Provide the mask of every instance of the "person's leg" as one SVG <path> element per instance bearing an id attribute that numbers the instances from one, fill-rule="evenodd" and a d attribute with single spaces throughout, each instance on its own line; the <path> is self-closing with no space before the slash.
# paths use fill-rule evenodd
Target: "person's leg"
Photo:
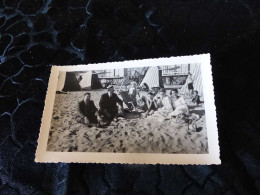
<path id="1" fill-rule="evenodd" d="M 110 120 L 112 118 L 111 113 L 109 113 L 107 109 L 103 109 L 105 110 L 101 110 L 102 115 L 103 115 L 105 120 Z"/>
<path id="2" fill-rule="evenodd" d="M 156 110 L 151 110 L 149 113 L 149 115 L 153 115 L 155 111 Z"/>

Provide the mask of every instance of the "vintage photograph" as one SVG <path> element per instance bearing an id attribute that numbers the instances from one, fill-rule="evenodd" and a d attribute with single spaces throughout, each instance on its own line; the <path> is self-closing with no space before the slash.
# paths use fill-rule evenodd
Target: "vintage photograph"
<path id="1" fill-rule="evenodd" d="M 102 154 L 112 155 L 109 162 L 113 162 L 113 155 L 125 154 L 125 157 L 138 157 L 132 162 L 143 161 L 144 155 L 161 154 L 165 154 L 172 158 L 177 154 L 190 155 L 210 155 L 209 136 L 211 134 L 217 135 L 213 92 L 212 83 L 202 76 L 211 68 L 209 63 L 207 68 L 203 60 L 172 60 L 166 58 L 159 60 L 148 60 L 132 61 L 86 66 L 54 66 L 51 74 L 49 87 L 51 91 L 47 94 L 45 107 L 38 149 L 48 155 L 57 154 L 65 156 L 80 154 L 81 160 L 85 162 L 84 155 L 98 155 L 100 162 L 108 162 L 102 159 Z M 218 137 L 216 136 L 211 141 L 215 149 L 218 153 Z M 58 160 L 64 162 L 72 160 Z M 211 74 L 207 74 L 210 79 Z M 121 162 L 119 158 L 116 162 Z"/>
<path id="2" fill-rule="evenodd" d="M 59 73 L 56 93 L 47 147 L 47 151 L 70 152 L 103 152 L 126 153 L 208 153 L 207 128 L 205 122 L 205 113 L 203 97 L 203 88 L 201 76 L 201 64 L 179 64 L 170 66 L 166 65 L 135 68 L 113 69 L 82 71 L 60 71 Z"/>

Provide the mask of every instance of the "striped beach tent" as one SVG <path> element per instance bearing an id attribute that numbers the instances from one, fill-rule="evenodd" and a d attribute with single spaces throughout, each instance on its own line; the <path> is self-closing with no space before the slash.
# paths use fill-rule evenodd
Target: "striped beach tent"
<path id="1" fill-rule="evenodd" d="M 149 88 L 151 88 L 157 86 L 163 87 L 162 81 L 162 77 L 161 79 L 160 76 L 159 67 L 157 66 L 151 66 L 153 67 L 149 67 L 141 83 L 140 84 L 141 87 L 145 82 L 147 84 Z"/>
<path id="2" fill-rule="evenodd" d="M 199 64 L 190 64 L 189 66 L 189 70 L 192 75 L 191 74 L 192 81 L 193 79 L 193 84 L 194 90 L 197 90 L 200 95 L 203 95 L 202 77 L 201 72 L 201 65 Z M 182 86 L 181 90 L 180 90 L 182 94 L 188 93 L 188 85 L 187 80 L 183 86 Z"/>

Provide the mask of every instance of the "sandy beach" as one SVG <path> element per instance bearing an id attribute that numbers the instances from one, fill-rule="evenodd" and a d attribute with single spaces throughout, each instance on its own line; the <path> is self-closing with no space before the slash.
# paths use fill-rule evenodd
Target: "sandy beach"
<path id="1" fill-rule="evenodd" d="M 92 127 L 90 128 L 82 124 L 76 122 L 77 110 L 77 103 L 83 99 L 84 92 L 71 92 L 68 94 L 56 94 L 50 131 L 49 136 L 47 150 L 49 151 L 66 152 L 105 152 L 128 153 L 190 153 L 199 154 L 208 153 L 208 146 L 207 133 L 205 121 L 205 113 L 203 105 L 199 106 L 193 106 L 189 105 L 190 113 L 195 113 L 201 115 L 200 119 L 196 121 L 197 129 L 196 131 L 188 130 L 188 124 L 186 123 L 181 124 L 176 122 L 176 119 L 167 120 L 162 122 L 160 119 L 150 116 L 144 119 L 121 119 L 118 123 L 113 122 L 110 126 L 103 128 Z M 97 107 L 101 96 L 106 91 L 102 90 L 98 90 L 96 91 L 90 91 L 92 99 Z"/>

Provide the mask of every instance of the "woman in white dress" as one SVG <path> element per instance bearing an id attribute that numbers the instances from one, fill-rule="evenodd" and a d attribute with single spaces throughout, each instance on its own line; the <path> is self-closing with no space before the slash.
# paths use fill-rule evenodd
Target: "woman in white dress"
<path id="1" fill-rule="evenodd" d="M 166 90 L 164 89 L 160 89 L 159 94 L 160 92 L 160 99 L 155 99 L 155 100 L 158 105 L 161 105 L 158 109 L 154 114 L 160 116 L 162 116 L 166 118 L 169 114 L 173 112 L 173 107 L 170 99 L 169 96 L 166 95 Z"/>
<path id="2" fill-rule="evenodd" d="M 189 110 L 186 102 L 184 98 L 182 97 L 184 96 L 178 96 L 177 93 L 172 93 L 172 104 L 175 109 L 174 110 L 174 111 L 169 114 L 169 118 L 170 117 L 176 116 L 181 113 L 188 115 L 189 114 Z"/>

